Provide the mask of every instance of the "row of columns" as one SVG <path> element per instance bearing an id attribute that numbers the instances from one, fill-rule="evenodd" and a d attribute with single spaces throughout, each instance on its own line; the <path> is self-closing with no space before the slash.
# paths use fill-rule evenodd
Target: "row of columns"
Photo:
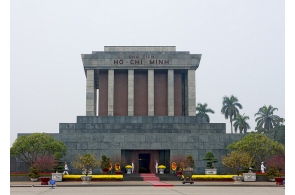
<path id="1" fill-rule="evenodd" d="M 86 98 L 86 116 L 96 116 L 97 103 L 97 97 L 95 83 L 95 73 L 93 69 L 89 69 L 86 73 L 87 74 Z M 187 102 L 188 110 L 187 112 L 188 116 L 195 116 L 195 99 L 195 70 L 188 70 L 187 79 Z M 134 70 L 129 68 L 128 73 L 128 116 L 134 116 Z M 148 116 L 154 116 L 154 70 L 149 68 L 148 73 Z M 168 116 L 174 116 L 174 70 L 169 68 L 168 73 Z M 113 117 L 114 111 L 114 69 L 109 69 L 108 72 L 108 115 Z"/>

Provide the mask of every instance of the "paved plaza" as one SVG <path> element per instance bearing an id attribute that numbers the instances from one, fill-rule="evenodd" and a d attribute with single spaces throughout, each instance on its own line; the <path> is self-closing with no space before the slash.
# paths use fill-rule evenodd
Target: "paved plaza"
<path id="1" fill-rule="evenodd" d="M 143 181 L 132 181 L 110 182 L 92 182 L 88 185 L 82 185 L 81 182 L 58 182 L 53 188 L 50 186 L 43 186 L 36 182 L 26 182 L 10 182 L 10 195 L 35 195 L 39 194 L 46 195 L 48 194 L 77 195 L 105 194 L 110 195 L 145 195 L 149 194 L 158 195 L 189 195 L 193 194 L 202 195 L 237 195 L 235 194 L 244 195 L 284 195 L 286 194 L 284 185 L 280 186 L 276 185 L 275 182 L 243 182 L 240 184 L 234 184 L 234 182 L 196 182 L 193 184 L 182 184 L 181 181 L 167 181 L 167 183 L 172 184 L 172 187 L 160 186 L 155 187 L 150 183 Z"/>
<path id="2" fill-rule="evenodd" d="M 85 194 L 90 195 L 94 194 L 123 195 L 147 195 L 151 194 L 156 195 L 192 195 L 190 194 L 207 195 L 246 195 L 252 194 L 259 195 L 285 195 L 285 190 L 284 186 L 280 187 L 264 187 L 256 186 L 258 187 L 248 186 L 207 186 L 187 185 L 182 186 L 164 187 L 142 186 L 112 186 L 98 187 L 100 186 L 92 187 L 56 187 L 52 189 L 48 187 L 10 187 L 10 195 L 35 195 L 40 194 L 44 195 L 51 194 L 74 195 L 74 194 L 83 195 Z"/>

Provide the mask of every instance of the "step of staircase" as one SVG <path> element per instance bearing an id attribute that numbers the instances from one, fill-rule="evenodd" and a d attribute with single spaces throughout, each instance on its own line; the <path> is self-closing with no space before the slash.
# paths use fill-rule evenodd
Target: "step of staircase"
<path id="1" fill-rule="evenodd" d="M 150 174 L 140 174 L 140 175 L 143 179 L 145 181 L 151 184 L 156 187 L 156 186 L 160 187 L 158 186 L 170 187 L 168 186 L 173 186 L 173 185 L 169 183 L 162 182 L 158 179 L 160 178 L 155 175 L 157 174 L 152 173 Z"/>
<path id="2" fill-rule="evenodd" d="M 143 179 L 145 181 L 161 181 L 159 179 L 155 174 L 151 173 L 152 174 L 140 174 L 140 175 Z"/>
<path id="3" fill-rule="evenodd" d="M 151 180 L 155 178 L 154 177 L 154 176 L 158 178 L 154 180 L 158 181 L 182 181 L 180 177 L 178 177 L 174 174 L 154 174 L 152 175 L 153 177 L 150 177 L 151 175 L 150 173 L 143 173 L 139 174 L 124 174 L 123 179 L 125 181 L 144 181 L 144 178 L 145 177 L 149 179 Z M 141 176 L 145 176 L 143 177 Z"/>

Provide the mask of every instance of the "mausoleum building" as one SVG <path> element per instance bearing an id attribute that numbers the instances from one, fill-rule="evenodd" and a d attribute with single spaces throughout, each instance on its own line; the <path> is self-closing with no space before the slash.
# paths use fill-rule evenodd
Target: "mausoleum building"
<path id="1" fill-rule="evenodd" d="M 55 138 L 64 142 L 67 147 L 67 154 L 63 159 L 68 162 L 75 160 L 77 154 L 91 153 L 99 157 L 104 154 L 110 157 L 112 161 L 123 160 L 129 165 L 133 159 L 135 166 L 135 173 L 150 172 L 155 172 L 155 160 L 169 168 L 173 157 L 177 155 L 192 155 L 195 162 L 195 172 L 204 173 L 207 162 L 202 160 L 207 152 L 212 152 L 218 160 L 214 165 L 218 168 L 218 172 L 222 172 L 224 168 L 221 162 L 221 157 L 227 154 L 226 147 L 234 141 L 241 139 L 244 135 L 240 134 L 226 134 L 226 123 L 206 123 L 196 116 L 196 93 L 207 93 L 196 91 L 196 85 L 203 83 L 196 83 L 196 73 L 201 61 L 201 54 L 192 54 L 188 51 L 177 51 L 175 46 L 105 46 L 103 51 L 94 51 L 90 54 L 81 54 L 86 80 L 86 107 L 85 116 L 77 116 L 77 123 L 59 123 L 59 133 L 52 134 Z M 74 169 L 69 162 L 70 171 Z"/>

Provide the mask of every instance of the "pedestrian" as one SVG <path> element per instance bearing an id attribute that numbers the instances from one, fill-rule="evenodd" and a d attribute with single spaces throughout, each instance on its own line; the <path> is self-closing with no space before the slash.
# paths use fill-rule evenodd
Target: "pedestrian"
<path id="1" fill-rule="evenodd" d="M 265 173 L 265 171 L 266 167 L 264 165 L 262 161 L 261 163 L 261 172 L 264 173 Z"/>
<path id="2" fill-rule="evenodd" d="M 158 164 L 157 159 L 155 164 L 156 174 L 158 173 Z"/>
<path id="3" fill-rule="evenodd" d="M 69 174 L 68 172 L 69 170 L 67 163 L 65 162 L 63 175 L 64 174 L 70 175 Z"/>
<path id="4" fill-rule="evenodd" d="M 132 159 L 132 173 L 134 173 L 134 163 Z"/>

